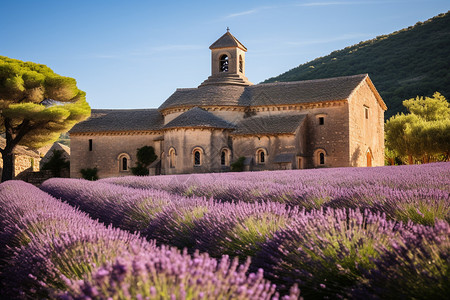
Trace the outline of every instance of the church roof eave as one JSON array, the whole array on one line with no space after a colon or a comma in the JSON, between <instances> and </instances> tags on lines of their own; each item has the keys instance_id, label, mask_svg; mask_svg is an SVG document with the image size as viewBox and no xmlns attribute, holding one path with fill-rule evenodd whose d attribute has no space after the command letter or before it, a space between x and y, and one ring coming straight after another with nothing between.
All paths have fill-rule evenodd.
<instances>
[{"instance_id":1,"label":"church roof eave","mask_svg":"<svg viewBox=\"0 0 450 300\"><path fill-rule=\"evenodd\" d=\"M207 128L230 129L234 129L235 125L218 117L211 113L199 107L195 107L178 116L174 119L167 123L163 128L164 130L176 128Z\"/></svg>"},{"instance_id":2,"label":"church roof eave","mask_svg":"<svg viewBox=\"0 0 450 300\"><path fill-rule=\"evenodd\" d=\"M209 49L214 50L212 49L232 48L239 48L244 51L247 51L247 48L238 40L228 31L223 35L210 46Z\"/></svg>"}]
</instances>

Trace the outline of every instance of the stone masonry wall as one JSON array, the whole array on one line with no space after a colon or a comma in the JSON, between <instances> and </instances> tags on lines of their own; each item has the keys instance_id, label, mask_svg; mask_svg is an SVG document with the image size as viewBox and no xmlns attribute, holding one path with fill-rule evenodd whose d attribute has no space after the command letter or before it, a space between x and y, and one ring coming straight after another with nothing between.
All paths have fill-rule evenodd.
<instances>
[{"instance_id":1,"label":"stone masonry wall","mask_svg":"<svg viewBox=\"0 0 450 300\"><path fill-rule=\"evenodd\" d=\"M233 158L233 162L242 156L247 157L252 157L252 163L251 170L257 171L260 170L276 170L281 168L280 164L274 163L274 159L278 154L287 153L298 153L299 142L294 134L289 135L263 135L258 137L256 136L241 136L237 135L233 136L233 147L234 151ZM266 162L263 164L257 164L257 150L261 148L266 149Z\"/></svg>"},{"instance_id":2,"label":"stone masonry wall","mask_svg":"<svg viewBox=\"0 0 450 300\"><path fill-rule=\"evenodd\" d=\"M211 129L180 128L166 131L164 138L164 154L162 166L166 174L202 173L211 172L218 172L223 171L220 162L221 153L222 149L230 147L227 130ZM202 161L200 166L194 166L194 161L193 150L197 147L201 148L203 153L201 156ZM171 168L169 165L169 149L174 148L176 152L175 161L175 167Z\"/></svg>"},{"instance_id":3,"label":"stone masonry wall","mask_svg":"<svg viewBox=\"0 0 450 300\"><path fill-rule=\"evenodd\" d=\"M160 143L152 140L160 136L153 134L131 134L101 135L71 135L71 155L70 178L81 178L80 169L97 167L99 178L132 175L131 171L119 171L119 155L125 153L129 155L130 159L128 163L129 167L134 167L137 161L136 156L137 149L144 146L151 146L155 148L155 152L159 159L161 154ZM89 151L89 140L92 139L92 151Z\"/></svg>"},{"instance_id":4,"label":"stone masonry wall","mask_svg":"<svg viewBox=\"0 0 450 300\"><path fill-rule=\"evenodd\" d=\"M359 167L367 166L367 152L370 151L372 158L372 166L384 166L384 112L370 88L367 82L363 82L353 94L349 102L350 103L349 110L350 115L349 119L350 127L350 166ZM368 110L368 120L365 116L365 106Z\"/></svg>"}]
</instances>

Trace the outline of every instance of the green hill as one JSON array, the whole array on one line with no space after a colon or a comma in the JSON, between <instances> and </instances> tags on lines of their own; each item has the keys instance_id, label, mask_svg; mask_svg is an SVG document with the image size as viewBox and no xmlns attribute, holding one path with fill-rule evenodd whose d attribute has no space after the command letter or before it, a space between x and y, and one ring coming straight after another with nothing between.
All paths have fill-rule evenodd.
<instances>
[{"instance_id":1,"label":"green hill","mask_svg":"<svg viewBox=\"0 0 450 300\"><path fill-rule=\"evenodd\" d=\"M333 52L325 57L321 57L297 67L276 77L270 78L264 82L305 80L368 73L388 107L384 117L388 118L398 112L404 111L401 101L418 96L431 96L436 90L450 100L450 11L423 22L419 22L415 25L387 35L379 36L373 39Z\"/></svg>"}]
</instances>

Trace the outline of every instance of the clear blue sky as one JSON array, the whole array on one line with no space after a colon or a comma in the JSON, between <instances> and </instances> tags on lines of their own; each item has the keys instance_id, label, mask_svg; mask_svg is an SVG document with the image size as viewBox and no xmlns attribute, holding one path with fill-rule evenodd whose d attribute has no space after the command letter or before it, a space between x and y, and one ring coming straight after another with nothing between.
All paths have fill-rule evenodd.
<instances>
[{"instance_id":1,"label":"clear blue sky","mask_svg":"<svg viewBox=\"0 0 450 300\"><path fill-rule=\"evenodd\" d=\"M258 83L270 77L276 76L301 64L353 44L401 29L450 10L450 0L330 0L266 1L262 0L220 1L192 1L76 0L27 0L1 0L0 5L0 54L8 57L45 64L59 74L75 78L79 88L87 92L88 101L92 108L156 108L179 87L196 87L210 75L210 45L230 27L231 33L247 47L246 64L246 75L252 83Z\"/></svg>"}]
</instances>

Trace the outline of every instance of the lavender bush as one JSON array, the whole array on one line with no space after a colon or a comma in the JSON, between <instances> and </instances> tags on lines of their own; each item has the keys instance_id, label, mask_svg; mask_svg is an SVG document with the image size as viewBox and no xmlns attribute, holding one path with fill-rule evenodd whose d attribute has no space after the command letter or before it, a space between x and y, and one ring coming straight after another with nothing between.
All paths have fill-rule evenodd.
<instances>
[{"instance_id":1,"label":"lavender bush","mask_svg":"<svg viewBox=\"0 0 450 300\"><path fill-rule=\"evenodd\" d=\"M377 248L383 246L389 250L390 241L398 239L402 226L391 221L387 221L383 215L368 212L362 213L357 210L329 209L306 213L294 223L284 230L277 232L273 239L263 245L255 260L255 264L265 268L267 277L280 284L288 286L294 282L299 284L303 294L306 298L346 297L348 290L357 284L362 278L362 270L371 270L374 266L372 260L380 256Z\"/></svg>"},{"instance_id":2,"label":"lavender bush","mask_svg":"<svg viewBox=\"0 0 450 300\"><path fill-rule=\"evenodd\" d=\"M115 296L119 299L277 299L276 287L264 279L261 269L255 274L246 275L249 264L239 265L237 260L231 261L225 255L220 262L209 258L207 254L200 254L196 252L192 258L185 252L180 255L167 248L163 247L158 251L133 253L132 260L119 259L114 262L96 270L91 280L69 282L72 291L63 295L62 299L109 299ZM294 285L289 294L281 299L298 299L298 290ZM191 276L185 276L188 271Z\"/></svg>"},{"instance_id":3,"label":"lavender bush","mask_svg":"<svg viewBox=\"0 0 450 300\"><path fill-rule=\"evenodd\" d=\"M152 189L143 190L123 187L106 183L89 181L78 179L70 179L54 178L46 181L41 185L41 189L49 193L55 197L60 198L72 205L81 209L89 213L92 218L97 219L106 224L112 224L123 229L131 231L138 231L148 227L150 223L157 214L163 210L163 208L174 200L181 201L184 197L178 197L169 193Z\"/></svg>"},{"instance_id":4,"label":"lavender bush","mask_svg":"<svg viewBox=\"0 0 450 300\"><path fill-rule=\"evenodd\" d=\"M375 266L364 274L365 279L353 292L354 298L383 299L444 299L450 295L450 227L448 223L443 221L437 221L434 227L410 225L412 231L404 232L400 239L393 240L388 247L381 245L379 250L380 256L374 262Z\"/></svg>"},{"instance_id":5,"label":"lavender bush","mask_svg":"<svg viewBox=\"0 0 450 300\"><path fill-rule=\"evenodd\" d=\"M375 212L381 210L391 219L401 220L405 222L410 219L418 223L431 226L437 218L450 222L450 163L435 163L426 165L370 168L344 168L309 170L298 170L244 173L201 174L185 175L174 175L154 177L127 177L102 179L102 181L119 185L143 189L155 188L179 195L203 197L212 198L221 202L243 201L248 202L264 202L268 201L285 203L291 206L301 206L308 210L324 207L369 209Z\"/></svg>"},{"instance_id":6,"label":"lavender bush","mask_svg":"<svg viewBox=\"0 0 450 300\"><path fill-rule=\"evenodd\" d=\"M134 234L102 225L81 212L26 183L10 181L0 184L0 206L1 224L2 252L8 254L0 266L2 297L11 298L42 298L105 299L109 297L116 299L125 299L129 296L137 298L149 296L158 299L167 299L175 297L193 299L214 295L239 299L278 299L274 285L262 278L262 270L254 274L245 275L249 265L241 266L225 257L219 262L205 254L195 254L193 258L177 249L164 247L159 248ZM285 299L298 299L299 291L294 287Z\"/></svg>"}]
</instances>

